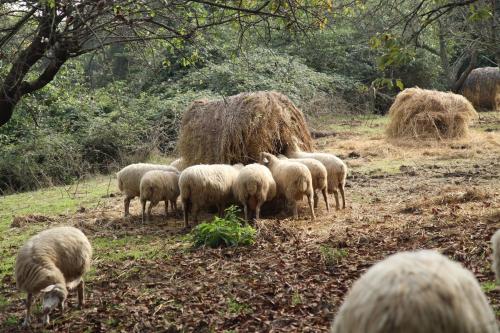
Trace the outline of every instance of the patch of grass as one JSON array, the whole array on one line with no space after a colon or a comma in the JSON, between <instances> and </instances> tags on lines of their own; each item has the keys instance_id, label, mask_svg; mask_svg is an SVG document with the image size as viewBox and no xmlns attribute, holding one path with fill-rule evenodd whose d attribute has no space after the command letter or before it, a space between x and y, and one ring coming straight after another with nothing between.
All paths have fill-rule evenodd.
<instances>
[{"instance_id":1,"label":"patch of grass","mask_svg":"<svg viewBox=\"0 0 500 333\"><path fill-rule=\"evenodd\" d=\"M24 226L21 228L11 228L10 225L14 216L20 216L32 214L51 216L56 216L60 214L65 214L76 211L79 206L92 207L98 205L104 196L115 190L116 186L112 180L113 176L100 176L73 185L52 187L35 191L9 195L0 197L0 256L2 259L0 262L0 279L7 274L12 274L16 255L18 250L28 238L46 228L47 223L36 223Z\"/></svg>"},{"instance_id":2,"label":"patch of grass","mask_svg":"<svg viewBox=\"0 0 500 333\"><path fill-rule=\"evenodd\" d=\"M348 256L348 250L342 248L338 249L327 245L320 245L319 249L321 257L326 266L331 266L337 264L342 261L342 259Z\"/></svg>"},{"instance_id":3,"label":"patch of grass","mask_svg":"<svg viewBox=\"0 0 500 333\"><path fill-rule=\"evenodd\" d=\"M253 244L255 241L256 230L237 216L239 209L235 206L231 206L225 210L225 214L224 218L214 217L213 221L200 224L191 232L194 247L208 246L213 248L225 246L244 246Z\"/></svg>"},{"instance_id":4,"label":"patch of grass","mask_svg":"<svg viewBox=\"0 0 500 333\"><path fill-rule=\"evenodd\" d=\"M101 252L107 260L119 261L123 260L144 259L166 258L170 257L170 253L166 247L174 241L175 241L175 238L162 239L154 236L124 236L119 238L101 237L92 239L92 243L96 253L95 257L98 258Z\"/></svg>"},{"instance_id":5,"label":"patch of grass","mask_svg":"<svg viewBox=\"0 0 500 333\"><path fill-rule=\"evenodd\" d=\"M302 298L299 292L298 291L294 291L293 295L292 293L292 298L291 300L292 306L296 306L302 304Z\"/></svg>"},{"instance_id":6,"label":"patch of grass","mask_svg":"<svg viewBox=\"0 0 500 333\"><path fill-rule=\"evenodd\" d=\"M0 296L0 311L3 311L9 304L9 300L5 297L1 295Z\"/></svg>"},{"instance_id":7,"label":"patch of grass","mask_svg":"<svg viewBox=\"0 0 500 333\"><path fill-rule=\"evenodd\" d=\"M247 304L238 302L235 298L230 298L227 303L227 310L229 313L238 314L249 314L253 312L252 308Z\"/></svg>"},{"instance_id":8,"label":"patch of grass","mask_svg":"<svg viewBox=\"0 0 500 333\"><path fill-rule=\"evenodd\" d=\"M10 316L6 318L1 325L2 326L7 327L12 326L16 326L18 323L18 318L14 316Z\"/></svg>"},{"instance_id":9,"label":"patch of grass","mask_svg":"<svg viewBox=\"0 0 500 333\"><path fill-rule=\"evenodd\" d=\"M489 281L481 283L481 287L484 292L487 293L493 291L496 287L496 283L493 281Z\"/></svg>"}]
</instances>

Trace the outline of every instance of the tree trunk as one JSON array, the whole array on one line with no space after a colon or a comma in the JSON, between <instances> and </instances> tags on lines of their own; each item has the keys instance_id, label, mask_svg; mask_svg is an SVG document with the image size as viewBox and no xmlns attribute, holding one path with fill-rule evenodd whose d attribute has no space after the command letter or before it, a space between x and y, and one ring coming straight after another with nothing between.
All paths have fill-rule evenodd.
<instances>
[{"instance_id":1,"label":"tree trunk","mask_svg":"<svg viewBox=\"0 0 500 333\"><path fill-rule=\"evenodd\" d=\"M0 97L0 127L7 123L11 118L13 113L14 107L18 103L13 101L13 99L8 97L3 94L4 95Z\"/></svg>"}]
</instances>

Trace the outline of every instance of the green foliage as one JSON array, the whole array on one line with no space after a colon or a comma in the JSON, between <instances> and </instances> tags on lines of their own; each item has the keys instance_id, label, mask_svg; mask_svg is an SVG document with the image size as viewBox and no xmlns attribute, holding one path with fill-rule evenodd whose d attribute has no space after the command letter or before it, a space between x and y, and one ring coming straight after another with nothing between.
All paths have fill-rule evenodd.
<instances>
[{"instance_id":1,"label":"green foliage","mask_svg":"<svg viewBox=\"0 0 500 333\"><path fill-rule=\"evenodd\" d=\"M206 246L214 248L227 246L243 246L252 245L255 241L256 230L238 217L239 209L235 206L231 206L225 210L225 215L223 218L215 217L212 222L201 223L191 232L193 245L196 247Z\"/></svg>"},{"instance_id":2,"label":"green foliage","mask_svg":"<svg viewBox=\"0 0 500 333\"><path fill-rule=\"evenodd\" d=\"M327 245L320 245L319 251L322 259L326 266L332 266L339 263L342 259L348 256L348 250L341 248L339 249L331 247Z\"/></svg>"}]
</instances>

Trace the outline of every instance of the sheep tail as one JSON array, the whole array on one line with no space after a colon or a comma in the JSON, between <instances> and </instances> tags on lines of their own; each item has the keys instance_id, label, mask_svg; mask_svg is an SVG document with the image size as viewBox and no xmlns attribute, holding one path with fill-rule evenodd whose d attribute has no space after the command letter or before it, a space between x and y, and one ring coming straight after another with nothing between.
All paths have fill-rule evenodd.
<instances>
[{"instance_id":1,"label":"sheep tail","mask_svg":"<svg viewBox=\"0 0 500 333\"><path fill-rule=\"evenodd\" d=\"M296 187L297 188L302 192L306 192L308 188L308 179L302 175L297 178L295 183Z\"/></svg>"}]
</instances>

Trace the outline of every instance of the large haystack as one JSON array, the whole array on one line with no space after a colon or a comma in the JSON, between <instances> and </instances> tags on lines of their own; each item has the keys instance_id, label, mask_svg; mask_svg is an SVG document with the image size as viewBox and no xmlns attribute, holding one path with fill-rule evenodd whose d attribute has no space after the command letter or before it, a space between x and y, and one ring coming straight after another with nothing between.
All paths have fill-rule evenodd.
<instances>
[{"instance_id":1,"label":"large haystack","mask_svg":"<svg viewBox=\"0 0 500 333\"><path fill-rule=\"evenodd\" d=\"M479 110L483 109L486 110L500 111L500 69L497 67L485 67L475 69L470 73L464 83L462 90L462 94Z\"/></svg>"},{"instance_id":2,"label":"large haystack","mask_svg":"<svg viewBox=\"0 0 500 333\"><path fill-rule=\"evenodd\" d=\"M267 92L243 93L220 100L214 101L200 100L194 101L184 114L182 122L178 148L180 154L186 161L188 165L203 163L251 163L257 161L261 151L269 152L275 154L284 153L288 145L292 144L293 137L298 138L304 151L312 151L312 140L302 112L283 94L272 91Z\"/></svg>"},{"instance_id":3,"label":"large haystack","mask_svg":"<svg viewBox=\"0 0 500 333\"><path fill-rule=\"evenodd\" d=\"M468 135L468 127L471 121L477 117L477 113L472 105L467 99L460 95L448 92L443 92L432 90L426 90L418 88L409 88L399 93L396 98L389 111L389 123L386 132L389 138L442 139L454 139L464 137Z\"/></svg>"}]
</instances>

